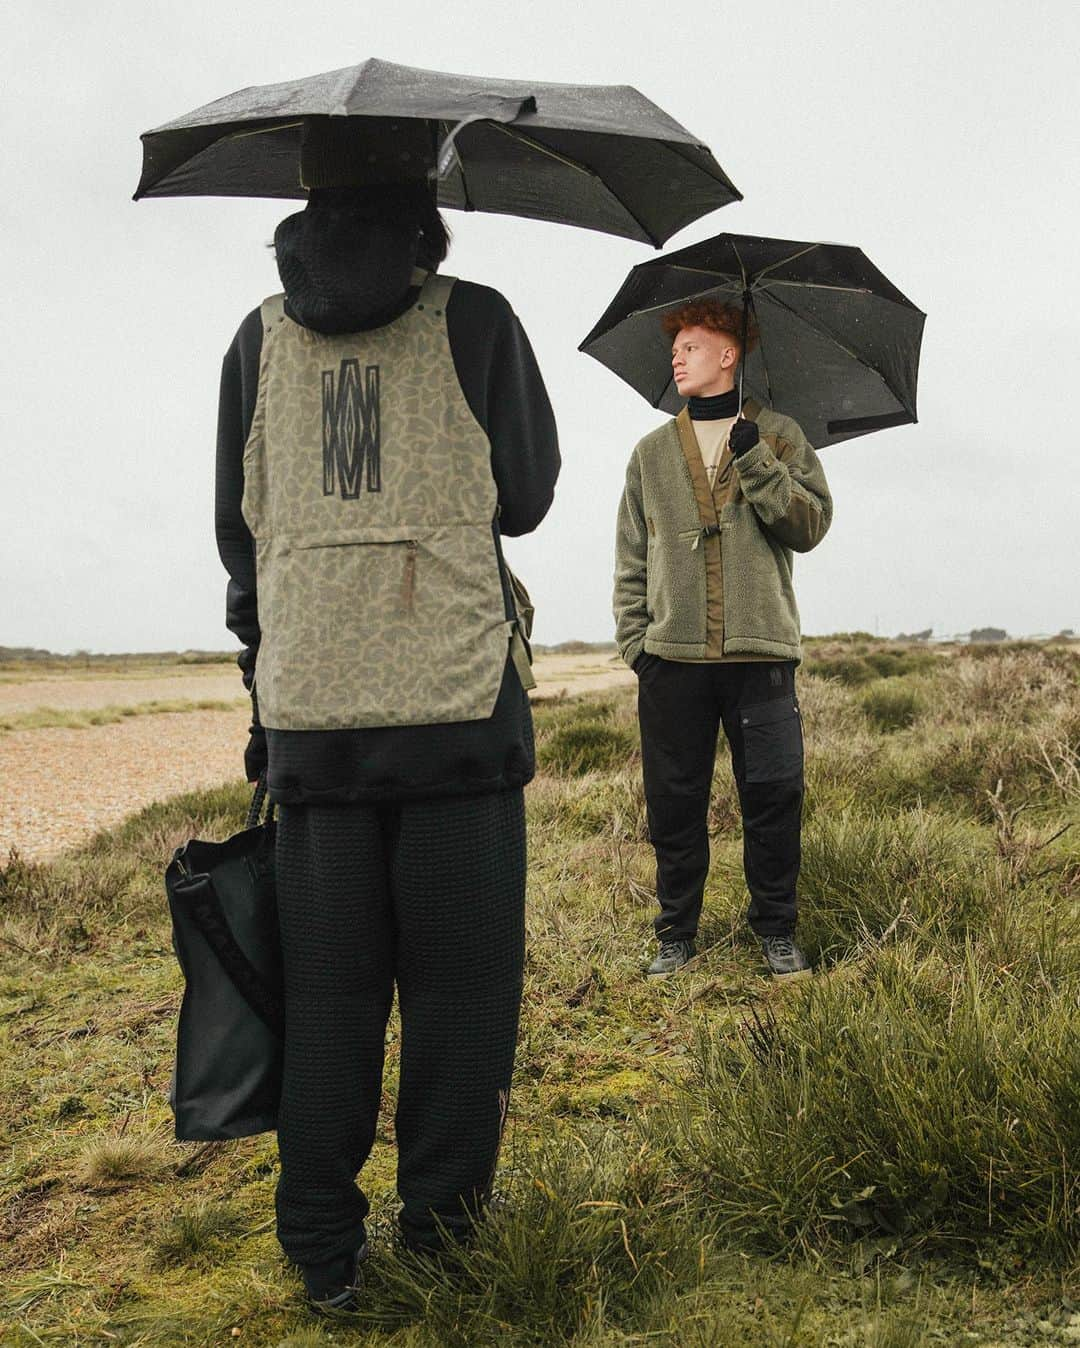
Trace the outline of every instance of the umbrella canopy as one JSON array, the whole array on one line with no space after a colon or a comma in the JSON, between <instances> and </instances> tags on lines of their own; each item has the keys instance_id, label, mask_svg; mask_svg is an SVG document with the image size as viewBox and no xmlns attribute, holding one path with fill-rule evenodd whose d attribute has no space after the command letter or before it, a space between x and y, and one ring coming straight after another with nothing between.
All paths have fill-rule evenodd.
<instances>
[{"instance_id":1,"label":"umbrella canopy","mask_svg":"<svg viewBox=\"0 0 1080 1348\"><path fill-rule=\"evenodd\" d=\"M819 447L885 428L916 422L916 384L924 315L854 246L723 234L633 268L607 310L579 347L615 372L655 406L675 415L684 404L672 379L671 342L659 324L663 313L687 301L712 298L750 308L759 328L759 343L743 362L744 389L762 402L798 421L811 443Z\"/></svg>"},{"instance_id":2,"label":"umbrella canopy","mask_svg":"<svg viewBox=\"0 0 1080 1348\"><path fill-rule=\"evenodd\" d=\"M694 219L742 197L705 145L631 86L570 85L489 79L440 73L371 59L356 66L287 83L247 88L207 105L143 135L143 171L135 196L226 195L303 198L313 180L303 173L304 141L322 126L346 119L357 128L357 156L383 170L386 146L402 145L397 173L437 176L439 206L509 214L581 226L658 245ZM416 147L417 122L430 130L431 144L442 146L437 170Z\"/></svg>"}]
</instances>

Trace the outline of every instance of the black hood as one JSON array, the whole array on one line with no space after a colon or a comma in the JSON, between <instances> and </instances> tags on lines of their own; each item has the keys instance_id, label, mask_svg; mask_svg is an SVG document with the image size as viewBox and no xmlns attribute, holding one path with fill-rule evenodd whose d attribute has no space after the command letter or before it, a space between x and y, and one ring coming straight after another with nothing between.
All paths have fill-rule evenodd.
<instances>
[{"instance_id":1,"label":"black hood","mask_svg":"<svg viewBox=\"0 0 1080 1348\"><path fill-rule=\"evenodd\" d=\"M289 316L303 326L324 333L339 333L380 326L404 310L413 298L410 291L419 242L419 228L411 222L399 222L360 192L349 189L330 189L313 193L306 209L283 219L275 231L274 247Z\"/></svg>"}]
</instances>

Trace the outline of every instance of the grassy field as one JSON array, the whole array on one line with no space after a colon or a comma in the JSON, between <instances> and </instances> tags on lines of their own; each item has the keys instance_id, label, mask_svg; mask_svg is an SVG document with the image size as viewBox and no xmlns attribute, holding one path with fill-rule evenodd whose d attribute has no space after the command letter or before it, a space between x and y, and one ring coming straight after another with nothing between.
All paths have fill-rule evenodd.
<instances>
[{"instance_id":1,"label":"grassy field","mask_svg":"<svg viewBox=\"0 0 1080 1348\"><path fill-rule=\"evenodd\" d=\"M640 974L651 947L652 859L645 828L632 689L537 708L539 775L527 792L530 838L527 986L512 1110L498 1178L499 1209L455 1267L431 1270L395 1253L392 1127L399 1034L391 1025L383 1128L365 1175L377 1219L363 1315L335 1323L313 1321L273 1239L274 1138L202 1146L172 1142L166 1095L180 979L172 955L160 873L172 848L192 835L224 836L240 825L247 801L242 783L158 804L48 867L12 860L0 874L0 1344L251 1345L284 1348L371 1344L458 1348L474 1345L873 1346L1078 1344L1080 1339L1080 659L1067 649L1015 647L946 652L851 639L813 643L799 681L808 745L801 934L819 969L812 981L785 989L771 984L744 929L738 809L726 762L718 766L711 820L715 846L699 958L681 978L653 985Z\"/></svg>"}]
</instances>

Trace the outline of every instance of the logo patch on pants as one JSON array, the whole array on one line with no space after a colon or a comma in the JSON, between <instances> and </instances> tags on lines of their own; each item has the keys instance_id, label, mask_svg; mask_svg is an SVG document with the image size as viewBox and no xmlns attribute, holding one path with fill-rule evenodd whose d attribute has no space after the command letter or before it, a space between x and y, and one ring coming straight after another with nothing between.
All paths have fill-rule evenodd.
<instances>
[{"instance_id":1,"label":"logo patch on pants","mask_svg":"<svg viewBox=\"0 0 1080 1348\"><path fill-rule=\"evenodd\" d=\"M332 495L339 489L342 500L356 499L361 494L361 478L365 478L368 492L381 492L379 365L368 365L361 376L359 361L355 358L341 359L339 371L323 370L322 378L323 495Z\"/></svg>"}]
</instances>

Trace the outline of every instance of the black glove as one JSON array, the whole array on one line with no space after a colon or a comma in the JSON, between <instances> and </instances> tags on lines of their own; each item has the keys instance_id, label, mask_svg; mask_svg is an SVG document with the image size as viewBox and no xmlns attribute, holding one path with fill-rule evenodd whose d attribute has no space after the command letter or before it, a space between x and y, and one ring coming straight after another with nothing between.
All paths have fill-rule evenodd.
<instances>
[{"instance_id":1,"label":"black glove","mask_svg":"<svg viewBox=\"0 0 1080 1348\"><path fill-rule=\"evenodd\" d=\"M759 441L759 431L756 422L740 417L733 426L729 435L729 444L734 456L740 456L754 447Z\"/></svg>"},{"instance_id":2,"label":"black glove","mask_svg":"<svg viewBox=\"0 0 1080 1348\"><path fill-rule=\"evenodd\" d=\"M266 769L268 760L266 736L264 728L259 724L253 724L250 728L250 734L249 741L244 753L245 778L249 782L255 782Z\"/></svg>"}]
</instances>

